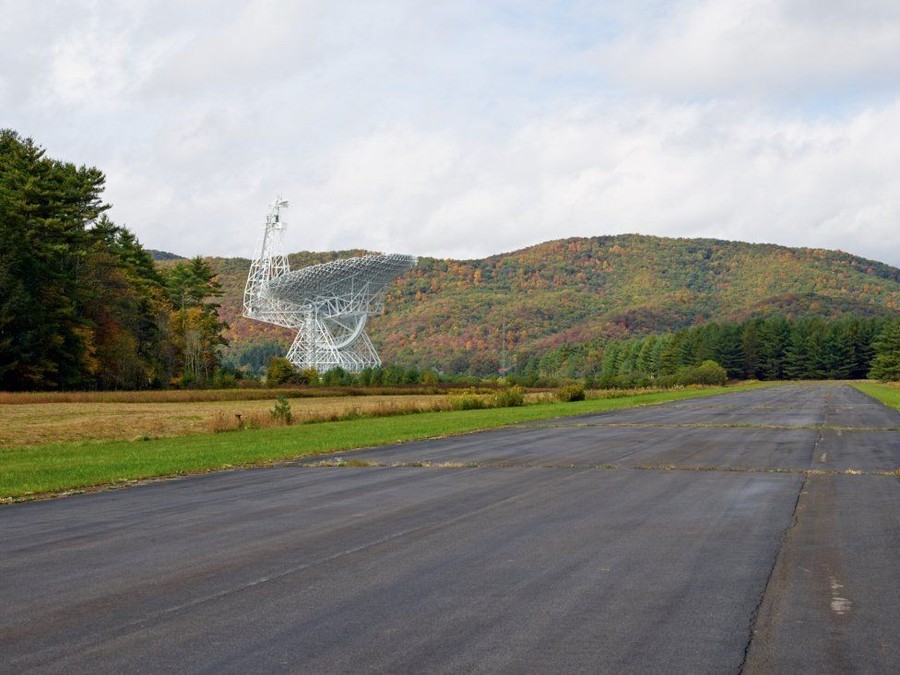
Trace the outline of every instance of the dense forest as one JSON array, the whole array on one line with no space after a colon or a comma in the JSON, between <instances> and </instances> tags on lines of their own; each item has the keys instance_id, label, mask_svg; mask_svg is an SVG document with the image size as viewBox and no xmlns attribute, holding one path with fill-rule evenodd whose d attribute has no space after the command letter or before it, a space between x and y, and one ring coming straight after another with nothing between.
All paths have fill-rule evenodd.
<instances>
[{"instance_id":1,"label":"dense forest","mask_svg":"<svg viewBox=\"0 0 900 675\"><path fill-rule=\"evenodd\" d=\"M100 170L47 158L42 147L10 130L0 130L0 294L0 390L78 389L130 389L213 382L217 372L225 325L219 318L216 298L221 292L210 263L198 258L161 270L128 229L113 223L104 213L110 208L102 199L105 177Z\"/></svg>"}]
</instances>

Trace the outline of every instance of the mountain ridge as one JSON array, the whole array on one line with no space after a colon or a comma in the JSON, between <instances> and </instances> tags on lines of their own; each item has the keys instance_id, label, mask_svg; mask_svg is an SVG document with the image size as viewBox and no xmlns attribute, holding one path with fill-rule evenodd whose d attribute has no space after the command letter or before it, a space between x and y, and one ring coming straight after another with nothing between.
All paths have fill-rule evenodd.
<instances>
[{"instance_id":1,"label":"mountain ridge","mask_svg":"<svg viewBox=\"0 0 900 675\"><path fill-rule=\"evenodd\" d=\"M385 362L461 372L494 372L499 364L502 339L514 362L566 345L668 331L715 320L736 321L767 315L840 317L895 315L900 307L900 269L842 251L740 242L707 238L666 238L634 233L558 239L479 259L462 260L420 257L418 266L389 286L383 315L371 319L371 335ZM286 343L294 337L290 332L240 317L242 291L250 261L246 258L208 258L223 285L222 316L231 326L228 333L233 353L247 344L275 340ZM289 256L293 268L366 253L360 250L321 253L299 252Z\"/></svg>"}]
</instances>

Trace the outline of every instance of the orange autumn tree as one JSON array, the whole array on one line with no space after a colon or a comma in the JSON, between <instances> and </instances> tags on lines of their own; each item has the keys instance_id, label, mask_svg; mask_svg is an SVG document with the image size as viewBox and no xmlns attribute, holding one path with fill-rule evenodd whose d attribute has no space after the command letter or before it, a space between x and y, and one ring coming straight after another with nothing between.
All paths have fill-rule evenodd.
<instances>
[{"instance_id":1,"label":"orange autumn tree","mask_svg":"<svg viewBox=\"0 0 900 675\"><path fill-rule=\"evenodd\" d=\"M217 298L222 295L221 287L210 265L199 256L187 262L176 264L165 276L166 290L172 309L169 317L170 339L173 350L172 383L184 386L202 386L210 382L219 365L219 347L228 344L221 333L229 326L219 319Z\"/></svg>"}]
</instances>

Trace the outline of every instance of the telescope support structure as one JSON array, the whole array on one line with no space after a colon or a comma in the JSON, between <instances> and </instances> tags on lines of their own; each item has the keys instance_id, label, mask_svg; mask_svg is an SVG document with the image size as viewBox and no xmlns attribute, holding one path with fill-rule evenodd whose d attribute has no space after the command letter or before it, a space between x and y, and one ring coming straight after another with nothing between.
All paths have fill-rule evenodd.
<instances>
[{"instance_id":1,"label":"telescope support structure","mask_svg":"<svg viewBox=\"0 0 900 675\"><path fill-rule=\"evenodd\" d=\"M334 261L291 272L283 246L285 224L280 211L288 206L288 202L279 196L269 211L257 257L252 261L244 294L244 316L254 319L297 330L297 334L287 354L287 359L299 368L313 368L322 373L337 367L355 373L367 368L381 366L381 360L365 330L368 316L382 312L387 283L416 264L415 257L402 255L374 255Z\"/></svg>"}]
</instances>

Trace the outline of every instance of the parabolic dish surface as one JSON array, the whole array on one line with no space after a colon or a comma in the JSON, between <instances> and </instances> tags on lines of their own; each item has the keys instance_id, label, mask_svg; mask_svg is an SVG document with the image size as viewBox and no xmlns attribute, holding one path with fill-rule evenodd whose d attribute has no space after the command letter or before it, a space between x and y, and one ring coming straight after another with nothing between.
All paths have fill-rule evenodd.
<instances>
[{"instance_id":1,"label":"parabolic dish surface","mask_svg":"<svg viewBox=\"0 0 900 675\"><path fill-rule=\"evenodd\" d=\"M403 254L374 254L360 257L338 260L303 268L269 280L267 284L267 291L270 298L293 304L305 305L325 296L337 296L362 290L367 284L370 291L376 291L415 265L415 257Z\"/></svg>"}]
</instances>

